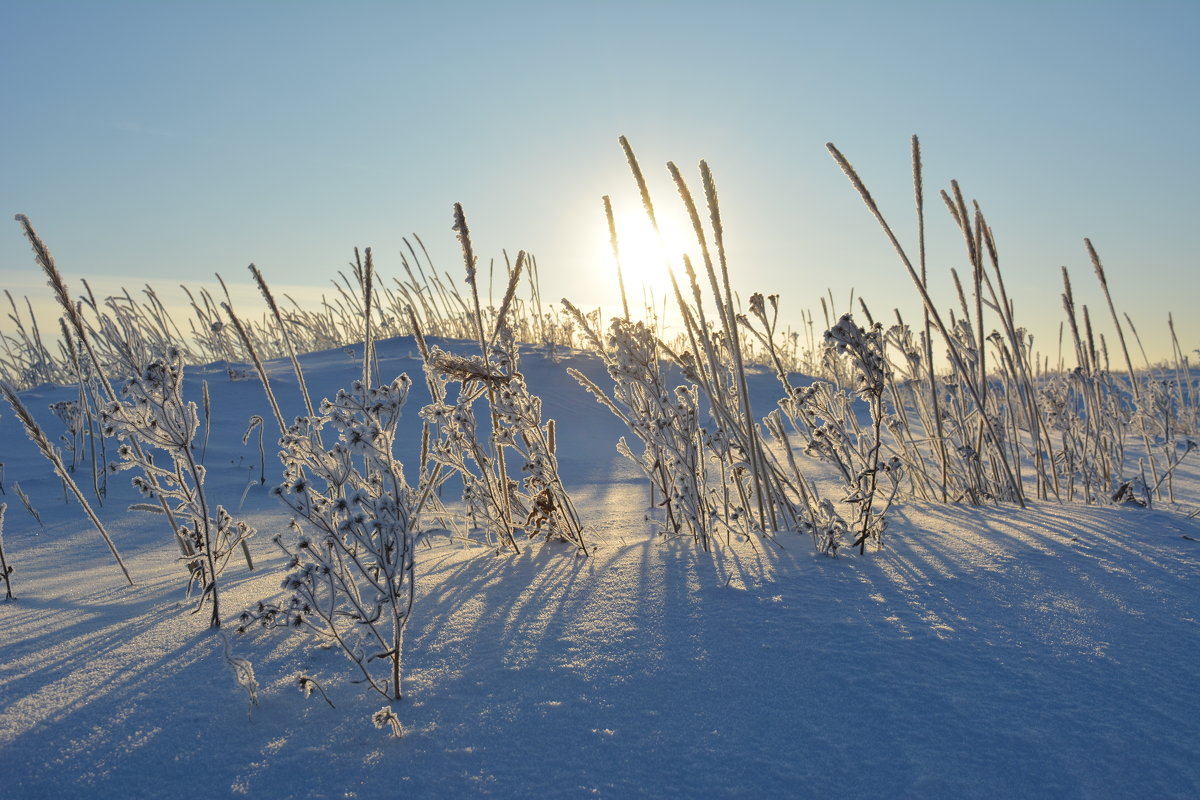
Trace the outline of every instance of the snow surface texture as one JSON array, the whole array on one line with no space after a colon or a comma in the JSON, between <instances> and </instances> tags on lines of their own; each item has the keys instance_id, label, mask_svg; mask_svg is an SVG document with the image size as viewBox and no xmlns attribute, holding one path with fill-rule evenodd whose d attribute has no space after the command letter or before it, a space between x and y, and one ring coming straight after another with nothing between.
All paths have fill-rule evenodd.
<instances>
[{"instance_id":1,"label":"snow surface texture","mask_svg":"<svg viewBox=\"0 0 1200 800\"><path fill-rule=\"evenodd\" d=\"M739 543L706 556L689 541L656 537L645 485L613 448L622 426L564 373L572 365L605 382L595 358L532 352L521 361L531 389L545 399L545 416L557 418L562 474L580 510L596 554L584 559L570 545L533 543L513 557L434 535L418 552L418 600L407 644L406 699L394 705L406 735L397 740L369 724L381 698L352 682L354 668L337 650L316 648L308 635L258 629L230 637L234 655L254 662L261 704L251 710L224 657L222 639L183 596L184 572L163 519L124 511L133 493L119 475L101 512L138 585L128 588L105 546L6 409L0 409L0 440L8 511L3 535L17 600L0 604L0 798L607 796L943 797L1200 797L1200 522L1174 510L1034 504L1031 508L897 505L884 550L834 559L816 555L807 536L784 534L780 545ZM233 509L258 468L257 445L240 443L248 418L267 409L256 379L231 382L215 367L187 369L185 390L198 401L202 378L209 381L216 421L207 456L210 494ZM222 579L226 617L278 592L285 561L269 541L290 519L268 492L279 469L268 460L267 487L253 484L239 514L260 531L250 543L258 570L232 560ZM331 395L355 377L360 363L340 349L302 359L314 395ZM410 339L380 343L383 376L407 372L421 388L421 364ZM74 390L46 386L21 395L53 438L61 429L46 405L74 398ZM268 365L286 414L299 413L298 392L286 363ZM1175 482L1182 509L1200 505L1200 478L1190 463ZM300 673L318 680L337 709L296 687ZM43 517L44 529L17 502L12 483L18 480ZM764 375L755 401L766 412L779 392ZM405 412L402 431L418 431L418 392Z\"/></svg>"}]
</instances>

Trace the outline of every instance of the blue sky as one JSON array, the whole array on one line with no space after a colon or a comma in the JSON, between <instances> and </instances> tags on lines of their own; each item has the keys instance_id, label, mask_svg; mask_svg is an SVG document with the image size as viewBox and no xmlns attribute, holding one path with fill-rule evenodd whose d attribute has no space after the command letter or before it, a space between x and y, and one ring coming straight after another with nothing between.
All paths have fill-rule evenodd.
<instances>
[{"instance_id":1,"label":"blue sky","mask_svg":"<svg viewBox=\"0 0 1200 800\"><path fill-rule=\"evenodd\" d=\"M907 243L914 241L908 136L921 135L930 200L954 178L981 204L997 237L1010 294L1045 354L1056 354L1061 265L1071 268L1078 299L1106 318L1081 240L1091 237L1105 262L1118 305L1133 318L1153 358L1167 356L1166 314L1172 310L1185 350L1200 347L1200 240L1194 187L1200 184L1200 58L1194 45L1200 3L1190 2L395 3L211 2L1 3L0 211L30 215L71 282L212 285L214 272L241 282L253 260L274 285L326 287L357 246L372 246L384 274L398 273L401 237L418 232L442 269L460 272L450 206L462 201L481 257L526 249L538 255L545 296L592 304L617 302L600 198L608 193L623 218L638 210L635 189L615 140L624 133L636 148L661 208L676 204L663 164L672 159L694 178L699 158L709 161L721 191L735 290L781 293L786 314L815 309L827 289L843 307L853 288L884 319L897 307L914 320L919 306L899 262L823 146L831 140L852 160ZM960 240L940 203L929 202L930 267L940 302L951 302L948 270L966 264ZM19 294L45 294L15 222L0 240L0 283Z\"/></svg>"}]
</instances>

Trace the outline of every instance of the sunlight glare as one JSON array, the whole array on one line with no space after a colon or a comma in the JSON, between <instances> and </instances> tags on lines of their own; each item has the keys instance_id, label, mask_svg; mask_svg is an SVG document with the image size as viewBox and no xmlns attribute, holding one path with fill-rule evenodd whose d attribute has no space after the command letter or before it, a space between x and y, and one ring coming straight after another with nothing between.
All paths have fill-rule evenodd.
<instances>
[{"instance_id":1,"label":"sunlight glare","mask_svg":"<svg viewBox=\"0 0 1200 800\"><path fill-rule=\"evenodd\" d=\"M674 305L668 270L668 263L682 285L686 284L681 255L685 247L679 221L659 212L659 224L661 235L655 231L649 219L641 208L626 210L614 208L614 222L617 232L620 262L630 309L636 319L646 303L653 301L661 311L663 300L667 298L669 305ZM602 235L598 239L600 262L608 272L612 283L616 284L616 269L607 224L602 217L601 222Z\"/></svg>"}]
</instances>

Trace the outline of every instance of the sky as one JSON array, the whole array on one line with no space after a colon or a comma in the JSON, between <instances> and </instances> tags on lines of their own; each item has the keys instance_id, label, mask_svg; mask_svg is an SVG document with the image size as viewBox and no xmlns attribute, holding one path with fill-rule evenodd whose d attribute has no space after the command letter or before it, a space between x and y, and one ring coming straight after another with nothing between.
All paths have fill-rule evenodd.
<instances>
[{"instance_id":1,"label":"sky","mask_svg":"<svg viewBox=\"0 0 1200 800\"><path fill-rule=\"evenodd\" d=\"M383 276L399 275L403 237L419 234L440 269L461 275L461 259L451 226L452 204L462 202L482 262L524 249L537 255L544 297L612 307L619 303L601 198L610 194L626 244L630 280L663 285L661 261L639 231L637 193L616 139L630 138L663 216L669 255L696 248L679 234L679 203L664 165L673 160L698 189L698 161L705 158L718 181L734 290L781 294L784 320L798 326L802 310L813 311L821 333L820 297L831 296L839 313L863 296L877 318L916 320L919 302L898 258L824 147L833 141L857 167L907 247L915 248L909 136L920 135L925 164L930 272L937 302L947 309L954 298L949 272L967 268L963 243L935 193L955 179L980 204L996 236L1008 291L1041 352L1055 358L1061 312L1061 266L1069 267L1077 298L1113 344L1108 314L1082 243L1089 236L1104 261L1118 310L1130 314L1152 360L1169 357L1168 312L1186 353L1200 347L1200 237L1194 188L1200 184L1200 53L1194 46L1200 2L390 2L0 2L0 211L29 214L73 288L81 278L102 290L215 286L215 274L248 286L247 264L256 263L274 288L316 298L361 247L370 246ZM0 285L16 294L49 299L20 229L11 223L0 239Z\"/></svg>"}]
</instances>

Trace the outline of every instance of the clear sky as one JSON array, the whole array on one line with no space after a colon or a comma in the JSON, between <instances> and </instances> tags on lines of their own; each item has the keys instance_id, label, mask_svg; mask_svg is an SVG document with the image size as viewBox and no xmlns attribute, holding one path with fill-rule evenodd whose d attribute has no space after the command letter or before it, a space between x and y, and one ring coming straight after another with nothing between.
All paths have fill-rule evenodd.
<instances>
[{"instance_id":1,"label":"clear sky","mask_svg":"<svg viewBox=\"0 0 1200 800\"><path fill-rule=\"evenodd\" d=\"M786 314L815 309L827 289L842 307L854 288L881 318L897 306L915 320L915 295L891 248L823 146L831 140L852 160L907 243L914 241L908 137L921 135L928 197L957 178L967 196L979 200L996 234L1010 294L1044 352L1055 354L1063 264L1071 268L1078 299L1107 319L1081 240L1090 236L1103 258L1119 308L1130 313L1154 359L1167 356L1166 312L1173 312L1185 351L1200 347L1200 230L1196 189L1200 182L1199 2L356 2L0 2L0 211L29 214L73 286L83 277L104 286L214 285L213 273L242 282L254 261L273 285L326 287L357 246L372 246L384 275L398 273L401 237L418 232L441 269L462 270L451 226L451 204L462 201L483 259L526 248L538 256L545 295L592 305L617 303L600 196L608 193L626 221L639 205L616 138L626 134L636 148L661 208L677 204L663 164L672 159L697 183L696 163L706 158L720 187L736 290L780 293ZM948 305L950 267L964 268L962 243L940 202L929 203L930 269ZM47 296L15 222L0 237L0 288Z\"/></svg>"}]
</instances>

